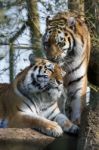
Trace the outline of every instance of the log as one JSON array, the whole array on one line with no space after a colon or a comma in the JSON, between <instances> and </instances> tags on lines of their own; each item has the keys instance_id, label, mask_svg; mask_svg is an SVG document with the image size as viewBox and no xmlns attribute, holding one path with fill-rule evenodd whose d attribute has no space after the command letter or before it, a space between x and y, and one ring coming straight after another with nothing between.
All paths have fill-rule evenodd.
<instances>
[{"instance_id":1,"label":"log","mask_svg":"<svg viewBox=\"0 0 99 150\"><path fill-rule=\"evenodd\" d=\"M77 141L78 137L76 136L64 134L64 135L58 138L54 138L40 133L34 130L30 129L26 129L10 128L6 128L4 129L0 129L0 150L56 150L71 150L73 146L73 150L76 150L77 145Z\"/></svg>"},{"instance_id":2,"label":"log","mask_svg":"<svg viewBox=\"0 0 99 150\"><path fill-rule=\"evenodd\" d=\"M34 130L30 129L27 128L27 129L10 128L8 128L2 129L4 128L0 129L0 150L41 150L45 148L48 144L52 143L55 139L55 138L42 134Z\"/></svg>"}]
</instances>

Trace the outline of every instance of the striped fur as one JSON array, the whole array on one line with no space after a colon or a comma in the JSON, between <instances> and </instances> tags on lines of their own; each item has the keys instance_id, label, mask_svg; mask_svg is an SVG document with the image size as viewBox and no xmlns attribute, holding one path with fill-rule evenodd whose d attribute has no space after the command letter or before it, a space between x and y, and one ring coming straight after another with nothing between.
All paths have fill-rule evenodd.
<instances>
[{"instance_id":1,"label":"striped fur","mask_svg":"<svg viewBox=\"0 0 99 150\"><path fill-rule=\"evenodd\" d=\"M79 16L75 13L65 12L63 12L58 14L52 18L48 17L46 21L46 25L47 25L45 33L43 37L43 43L46 55L48 59L54 62L56 62L65 69L67 73L64 82L64 84L67 90L67 94L68 98L67 103L68 104L70 109L71 109L71 113L69 115L71 120L76 123L80 125L80 118L84 100L83 100L86 94L87 82L87 70L90 54L90 35L87 27L84 21L81 16Z\"/></svg>"},{"instance_id":2,"label":"striped fur","mask_svg":"<svg viewBox=\"0 0 99 150\"><path fill-rule=\"evenodd\" d=\"M78 129L77 125L72 124L67 117L63 114L61 112L58 106L58 100L61 96L64 91L63 88L63 76L65 75L63 70L56 64L44 59L36 58L36 59L32 61L31 65L26 68L20 73L16 76L15 80L10 84L0 84L0 118L3 120L0 120L1 124L4 121L5 126L12 127L23 127L23 128L27 127L36 129L48 135L56 137L61 136L64 130L66 132L77 133Z\"/></svg>"}]
</instances>

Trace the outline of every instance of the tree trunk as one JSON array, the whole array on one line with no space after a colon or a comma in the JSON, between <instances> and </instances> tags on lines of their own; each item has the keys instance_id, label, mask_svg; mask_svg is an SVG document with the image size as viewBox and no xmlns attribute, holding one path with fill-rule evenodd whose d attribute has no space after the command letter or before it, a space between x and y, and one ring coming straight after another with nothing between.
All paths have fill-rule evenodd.
<instances>
[{"instance_id":1,"label":"tree trunk","mask_svg":"<svg viewBox=\"0 0 99 150\"><path fill-rule=\"evenodd\" d=\"M0 150L43 150L48 144L52 143L55 139L55 138L44 135L34 130L26 128L26 129L10 128L6 128L4 129L0 129Z\"/></svg>"},{"instance_id":2,"label":"tree trunk","mask_svg":"<svg viewBox=\"0 0 99 150\"><path fill-rule=\"evenodd\" d=\"M97 92L92 91L91 98L90 106L85 108L85 109L82 114L81 126L81 130L78 142L78 145L77 150L99 150L99 91Z\"/></svg>"},{"instance_id":3,"label":"tree trunk","mask_svg":"<svg viewBox=\"0 0 99 150\"><path fill-rule=\"evenodd\" d=\"M10 44L9 55L9 73L10 83L13 81L14 77L14 51L13 44Z\"/></svg>"},{"instance_id":4,"label":"tree trunk","mask_svg":"<svg viewBox=\"0 0 99 150\"><path fill-rule=\"evenodd\" d=\"M42 55L41 48L41 37L40 28L39 17L37 3L39 1L35 0L27 0L28 13L28 17L29 23L31 34L31 41L32 45L35 45L35 51L33 48L33 52L34 52L36 56L41 56Z\"/></svg>"},{"instance_id":5,"label":"tree trunk","mask_svg":"<svg viewBox=\"0 0 99 150\"><path fill-rule=\"evenodd\" d=\"M86 19L89 27L89 31L90 31L92 41L91 44L92 48L91 49L91 54L89 66L88 73L88 77L90 82L94 84L99 86L99 0L85 0L85 9Z\"/></svg>"}]
</instances>

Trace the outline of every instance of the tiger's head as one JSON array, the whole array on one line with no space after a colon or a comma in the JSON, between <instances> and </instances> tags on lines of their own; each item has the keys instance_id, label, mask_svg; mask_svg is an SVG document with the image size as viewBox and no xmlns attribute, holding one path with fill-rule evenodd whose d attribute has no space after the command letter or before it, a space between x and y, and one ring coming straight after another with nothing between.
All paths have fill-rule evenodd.
<instances>
[{"instance_id":1,"label":"tiger's head","mask_svg":"<svg viewBox=\"0 0 99 150\"><path fill-rule=\"evenodd\" d=\"M51 20L49 16L46 21L46 25L47 25L45 33L43 37L43 42L45 53L46 51L47 58L58 63L61 62L63 62L64 59L67 59L71 57L76 55L76 56L83 53L84 41L85 43L84 39L86 39L87 34L86 36L87 29L84 22L80 17L76 17L69 13L60 13L53 17Z\"/></svg>"},{"instance_id":2,"label":"tiger's head","mask_svg":"<svg viewBox=\"0 0 99 150\"><path fill-rule=\"evenodd\" d=\"M64 71L56 64L51 62L46 59L36 58L31 54L29 57L31 64L25 71L24 69L24 77L21 78L21 75L22 73L19 75L18 75L20 78L18 81L18 86L19 90L20 90L25 94L27 93L31 95L35 93L47 92L49 94L53 97L56 95L58 96L56 97L60 97L62 93L63 89L63 78L65 75L65 71Z\"/></svg>"}]
</instances>

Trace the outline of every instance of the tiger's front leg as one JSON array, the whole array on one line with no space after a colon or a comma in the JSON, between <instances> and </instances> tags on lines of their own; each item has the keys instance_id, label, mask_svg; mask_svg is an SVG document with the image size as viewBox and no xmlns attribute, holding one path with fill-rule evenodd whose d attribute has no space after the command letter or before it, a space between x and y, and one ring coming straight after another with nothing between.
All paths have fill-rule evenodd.
<instances>
[{"instance_id":1,"label":"tiger's front leg","mask_svg":"<svg viewBox=\"0 0 99 150\"><path fill-rule=\"evenodd\" d=\"M72 97L71 98L71 110L72 108L71 117L71 121L76 124L79 125L80 125L81 118L81 114L86 104L86 100L87 86L87 80L86 76L79 82L81 83L77 85L79 86L75 86L75 90Z\"/></svg>"},{"instance_id":2,"label":"tiger's front leg","mask_svg":"<svg viewBox=\"0 0 99 150\"><path fill-rule=\"evenodd\" d=\"M21 128L19 127L24 128L33 128L38 130L41 131L41 132L46 134L50 136L57 137L61 136L63 134L63 130L62 129L57 123L58 122L51 121L47 119L40 116L31 116L26 114L22 115L24 114L18 114L10 121L8 122L10 122L8 126L11 127L16 127Z\"/></svg>"},{"instance_id":3,"label":"tiger's front leg","mask_svg":"<svg viewBox=\"0 0 99 150\"><path fill-rule=\"evenodd\" d=\"M80 125L81 115L81 103L80 98L76 98L78 99L73 99L71 103L71 110L72 108L71 116L71 120L74 124L79 125Z\"/></svg>"},{"instance_id":4,"label":"tiger's front leg","mask_svg":"<svg viewBox=\"0 0 99 150\"><path fill-rule=\"evenodd\" d=\"M63 131L68 133L77 134L79 133L79 127L71 122L66 116L67 115L65 115L61 113L60 113L56 116L55 121L59 123L58 124L62 127Z\"/></svg>"}]
</instances>

